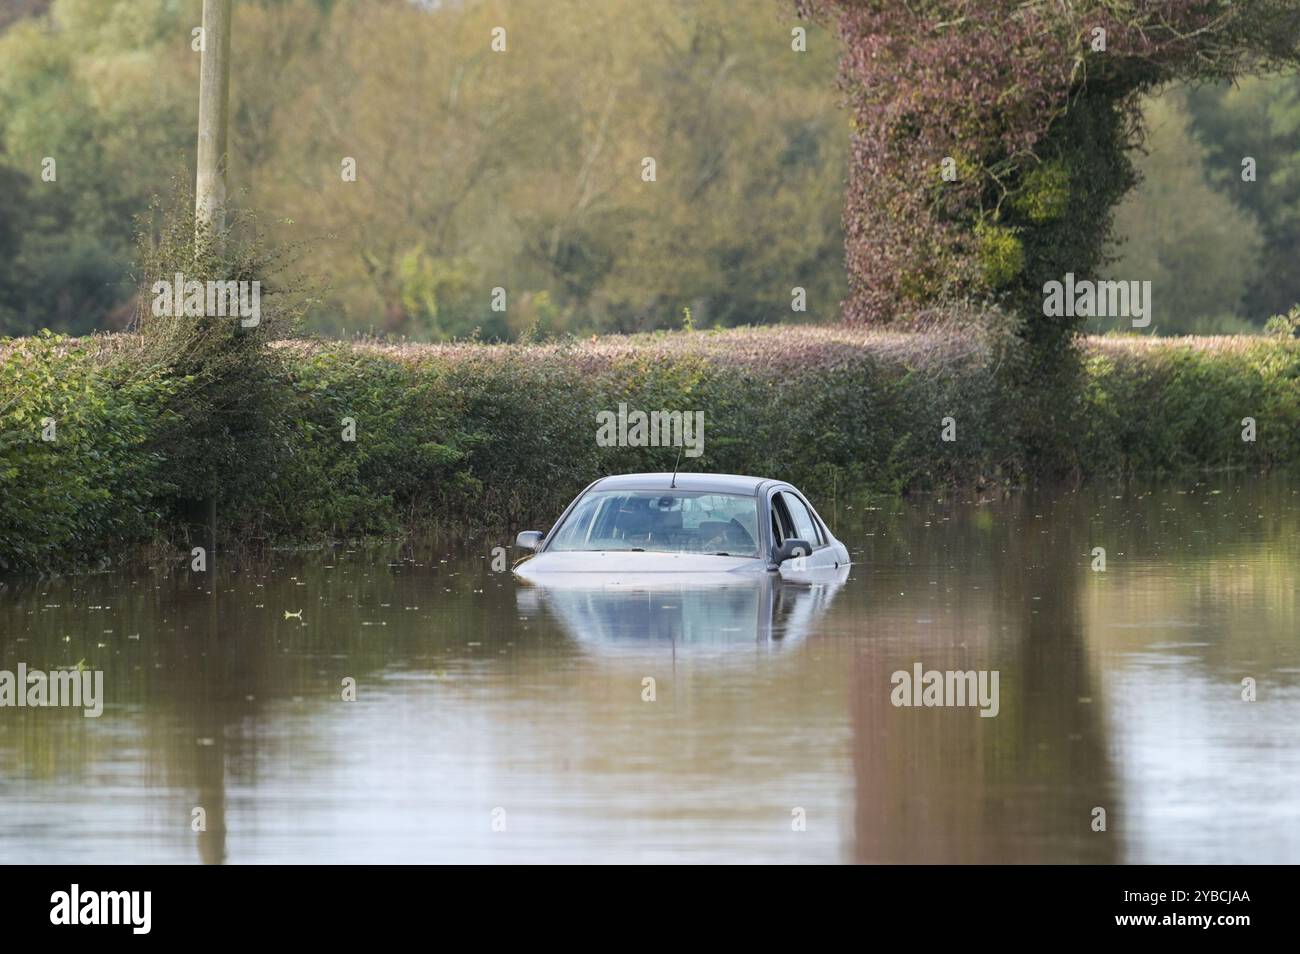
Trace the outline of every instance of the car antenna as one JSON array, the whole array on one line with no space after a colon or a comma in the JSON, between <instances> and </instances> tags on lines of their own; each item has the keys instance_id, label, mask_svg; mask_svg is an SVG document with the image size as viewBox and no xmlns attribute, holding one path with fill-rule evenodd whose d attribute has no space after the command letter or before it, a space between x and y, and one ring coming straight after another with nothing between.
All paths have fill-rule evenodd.
<instances>
[{"instance_id":1,"label":"car antenna","mask_svg":"<svg viewBox=\"0 0 1300 954\"><path fill-rule=\"evenodd\" d=\"M670 489L675 489L675 481L682 454L682 449L680 446L675 464L671 482L670 483Z\"/></svg>"}]
</instances>

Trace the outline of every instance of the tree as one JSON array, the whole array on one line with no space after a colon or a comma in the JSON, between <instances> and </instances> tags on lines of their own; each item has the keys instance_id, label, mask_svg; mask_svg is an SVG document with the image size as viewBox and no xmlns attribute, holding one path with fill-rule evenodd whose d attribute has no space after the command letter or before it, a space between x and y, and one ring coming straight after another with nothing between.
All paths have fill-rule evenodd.
<instances>
[{"instance_id":1,"label":"tree","mask_svg":"<svg viewBox=\"0 0 1300 954\"><path fill-rule=\"evenodd\" d=\"M1193 129L1206 151L1208 179L1240 209L1259 221L1264 240L1255 277L1246 290L1243 305L1245 314L1257 324L1276 314L1285 313L1300 300L1300 268L1296 267L1296 251L1300 246L1300 78L1289 76L1264 78L1250 77L1235 85L1209 85L1192 91L1188 98Z\"/></svg>"},{"instance_id":2,"label":"tree","mask_svg":"<svg viewBox=\"0 0 1300 954\"><path fill-rule=\"evenodd\" d=\"M678 326L688 305L698 326L832 317L845 293L840 215L849 131L834 85L837 42L825 29L809 25L805 52L791 49L791 22L778 0L601 0L493 0L416 4L403 0L241 0L229 94L227 218L254 208L275 243L300 249L299 276L330 282L309 320L319 333L378 330L425 340L471 334L509 338L537 324L548 333ZM201 0L56 0L46 17L14 23L0 38L0 164L18 172L34 201L15 204L18 258L0 262L0 278L51 292L23 291L11 326L20 332L47 324L79 332L112 324L133 292L126 279L135 219L174 178L194 176L200 55L191 49L191 31L201 23ZM42 155L60 160L57 187L34 181ZM649 154L659 161L658 182L642 183L639 163ZM508 29L508 53L489 47L496 26ZM792 288L806 288L807 312L791 311ZM505 313L490 307L497 285L509 291ZM355 181L341 176L343 159L355 159Z\"/></svg>"},{"instance_id":3,"label":"tree","mask_svg":"<svg viewBox=\"0 0 1300 954\"><path fill-rule=\"evenodd\" d=\"M844 318L851 322L891 321L922 305L956 297L1000 301L1020 313L1020 334L1047 352L1061 350L1078 319L1046 320L1041 311L1043 284L1067 271L1089 278L1103 263L1115 205L1136 182L1129 154L1138 139L1141 94L1177 80L1223 80L1293 65L1299 60L1300 4L1293 0L1157 0L1054 2L934 0L808 0L802 8L833 19L846 47L840 70L856 126L844 224L851 293Z\"/></svg>"},{"instance_id":4,"label":"tree","mask_svg":"<svg viewBox=\"0 0 1300 954\"><path fill-rule=\"evenodd\" d=\"M1124 281L1143 278L1152 282L1151 329L1160 333L1245 332L1255 330L1242 316L1246 314L1245 297L1260 276L1260 259L1266 248L1255 213L1238 207L1223 188L1212 184L1214 163L1207 163L1207 150L1195 136L1187 107L1188 91L1178 87L1143 103L1143 120L1147 132L1141 156L1135 162L1142 181L1116 209L1116 231L1123 241L1108 250L1114 261L1102 267L1102 278ZM1119 317L1089 321L1089 331L1129 330L1128 321ZM1265 284L1286 280L1286 273L1274 275Z\"/></svg>"},{"instance_id":5,"label":"tree","mask_svg":"<svg viewBox=\"0 0 1300 954\"><path fill-rule=\"evenodd\" d=\"M182 169L193 146L195 56L188 47L191 15L164 0L59 0L45 16L19 20L0 33L0 168L0 179L14 181L13 188L0 188L0 216L18 239L12 252L0 257L0 285L12 289L7 331L26 333L44 327L76 334L127 323L135 290L127 279L135 234L134 217L147 207L150 196ZM43 178L47 158L53 161L51 179Z\"/></svg>"}]
</instances>

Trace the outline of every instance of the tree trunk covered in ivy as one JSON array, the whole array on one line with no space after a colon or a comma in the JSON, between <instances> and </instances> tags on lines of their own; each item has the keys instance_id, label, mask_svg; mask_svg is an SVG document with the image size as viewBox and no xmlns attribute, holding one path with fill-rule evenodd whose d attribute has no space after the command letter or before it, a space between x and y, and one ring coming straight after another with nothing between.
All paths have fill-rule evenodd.
<instances>
[{"instance_id":1,"label":"tree trunk covered in ivy","mask_svg":"<svg viewBox=\"0 0 1300 954\"><path fill-rule=\"evenodd\" d=\"M1000 365L1007 422L1014 422L1014 439L1044 473L1069 470L1071 417L1082 412L1081 372L1073 344L1081 317L1045 315L1045 282L1098 278L1116 206L1137 181L1129 155L1141 140L1140 95L1171 81L1219 80L1291 66L1299 60L1300 0L1078 0L1072 3L1011 0L801 0L799 11L834 24L844 44L840 79L852 117L852 152L844 218L849 293L842 318L849 323L891 323L950 302L1000 307L1008 317L1008 348Z\"/></svg>"},{"instance_id":2,"label":"tree trunk covered in ivy","mask_svg":"<svg viewBox=\"0 0 1300 954\"><path fill-rule=\"evenodd\" d=\"M997 302L1021 316L1023 335L1042 344L1070 335L1077 320L1043 318L1043 284L1068 272L1092 279L1102 263L1115 205L1136 182L1128 153L1141 139L1139 95L1172 80L1218 80L1295 65L1300 34L1300 0L1157 0L1052 2L1015 0L803 0L800 11L833 23L845 44L840 74L853 122L853 154L844 214L850 291L843 318L850 323L886 323L938 302L957 300Z\"/></svg>"}]
</instances>

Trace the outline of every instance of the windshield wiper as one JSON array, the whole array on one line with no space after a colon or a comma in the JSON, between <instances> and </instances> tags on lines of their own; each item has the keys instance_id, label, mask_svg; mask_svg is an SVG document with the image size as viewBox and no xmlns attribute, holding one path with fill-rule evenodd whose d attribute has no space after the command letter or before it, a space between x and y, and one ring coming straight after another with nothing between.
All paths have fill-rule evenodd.
<instances>
[{"instance_id":1,"label":"windshield wiper","mask_svg":"<svg viewBox=\"0 0 1300 954\"><path fill-rule=\"evenodd\" d=\"M725 556L732 556L729 552L724 551L720 551L712 554L712 555Z\"/></svg>"}]
</instances>

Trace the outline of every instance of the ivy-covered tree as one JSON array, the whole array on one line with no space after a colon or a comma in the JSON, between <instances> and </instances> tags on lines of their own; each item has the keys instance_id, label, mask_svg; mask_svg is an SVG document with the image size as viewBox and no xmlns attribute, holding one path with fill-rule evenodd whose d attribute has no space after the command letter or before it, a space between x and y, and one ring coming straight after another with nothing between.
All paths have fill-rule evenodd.
<instances>
[{"instance_id":1,"label":"ivy-covered tree","mask_svg":"<svg viewBox=\"0 0 1300 954\"><path fill-rule=\"evenodd\" d=\"M844 42L840 76L853 117L852 161L844 217L850 290L843 317L850 323L893 321L929 304L954 299L998 301L1023 317L1021 335L1056 352L1068 341L1078 319L1042 317L1042 285L1069 270L1081 278L1094 276L1104 260L1115 204L1136 182L1129 155L1141 135L1140 96L1169 82L1219 80L1285 68L1299 60L1300 0L1075 0L909 0L803 0L800 12L833 22Z\"/></svg>"}]
</instances>

